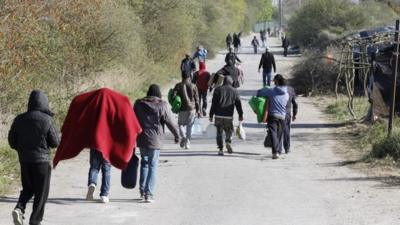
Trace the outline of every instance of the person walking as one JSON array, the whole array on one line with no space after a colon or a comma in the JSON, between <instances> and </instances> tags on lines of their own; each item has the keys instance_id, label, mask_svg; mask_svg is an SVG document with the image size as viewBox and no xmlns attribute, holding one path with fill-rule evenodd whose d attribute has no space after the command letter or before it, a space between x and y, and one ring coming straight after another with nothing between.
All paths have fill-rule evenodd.
<instances>
[{"instance_id":1,"label":"person walking","mask_svg":"<svg viewBox=\"0 0 400 225\"><path fill-rule=\"evenodd\" d=\"M154 201L155 187L158 163L158 159L160 155L160 150L162 147L162 142L161 140L164 133L164 125L166 125L173 135L175 143L179 143L179 136L177 127L172 120L172 112L168 108L166 102L161 99L162 95L159 86L153 83L148 89L146 97L136 101L134 105L134 111L138 119L143 131L137 138L137 145L140 150L141 158L139 188L141 198L150 203Z\"/></svg>"},{"instance_id":2,"label":"person walking","mask_svg":"<svg viewBox=\"0 0 400 225\"><path fill-rule=\"evenodd\" d=\"M226 54L225 59L225 60L226 65L230 59L233 63L234 61L234 66L236 63L237 62L241 63L242 61L238 58L237 54L233 52L233 48L231 48L233 47L229 48L229 52Z\"/></svg>"},{"instance_id":3,"label":"person walking","mask_svg":"<svg viewBox=\"0 0 400 225\"><path fill-rule=\"evenodd\" d=\"M289 99L286 107L286 111L285 124L283 132L283 146L286 154L290 153L290 138L291 122L296 120L297 113L298 111L298 105L296 101L296 96L294 88L291 86L287 85L287 90L289 97ZM293 114L291 114L292 108L293 110Z\"/></svg>"},{"instance_id":4,"label":"person walking","mask_svg":"<svg viewBox=\"0 0 400 225\"><path fill-rule=\"evenodd\" d=\"M241 41L239 36L235 33L233 35L233 39L234 53L236 53L237 55L239 47L241 46Z\"/></svg>"},{"instance_id":5,"label":"person walking","mask_svg":"<svg viewBox=\"0 0 400 225\"><path fill-rule=\"evenodd\" d=\"M257 50L259 46L260 45L258 40L256 36L254 36L251 42L251 46L252 45L254 50L254 54L257 54Z\"/></svg>"},{"instance_id":6,"label":"person walking","mask_svg":"<svg viewBox=\"0 0 400 225\"><path fill-rule=\"evenodd\" d=\"M284 36L282 40L282 46L284 49L284 57L287 57L288 51L288 50L290 43L289 39L285 36Z\"/></svg>"},{"instance_id":7,"label":"person walking","mask_svg":"<svg viewBox=\"0 0 400 225\"><path fill-rule=\"evenodd\" d=\"M208 52L203 46L199 45L196 49L196 50L193 55L192 59L195 60L197 58L200 64L202 61L204 64L207 57Z\"/></svg>"},{"instance_id":8,"label":"person walking","mask_svg":"<svg viewBox=\"0 0 400 225\"><path fill-rule=\"evenodd\" d=\"M272 68L276 74L276 66L274 56L270 51L269 53L269 49L270 48L266 47L265 52L262 56L259 64L258 71L259 73L262 66L263 70L263 75L262 73L263 79L263 86L270 86L272 74Z\"/></svg>"},{"instance_id":9,"label":"person walking","mask_svg":"<svg viewBox=\"0 0 400 225\"><path fill-rule=\"evenodd\" d=\"M226 37L226 45L228 50L230 50L232 46L233 40L233 39L230 33L228 33L228 35Z\"/></svg>"},{"instance_id":10,"label":"person walking","mask_svg":"<svg viewBox=\"0 0 400 225\"><path fill-rule=\"evenodd\" d=\"M173 90L173 97L174 99L177 95L181 97L182 101L182 106L178 114L178 118L179 132L181 137L180 146L181 148L190 149L190 144L192 129L194 122L196 116L200 118L199 107L199 100L197 87L193 84L191 82L190 78L190 74L182 72L182 81L176 84Z\"/></svg>"},{"instance_id":11,"label":"person walking","mask_svg":"<svg viewBox=\"0 0 400 225\"><path fill-rule=\"evenodd\" d=\"M243 121L243 112L240 97L236 89L232 87L233 81L230 76L226 76L224 80L224 84L222 86L215 89L212 100L212 104L209 117L211 123L215 114L215 125L217 129L217 135L216 140L219 151L218 150L218 155L224 156L223 147L223 132L225 132L225 142L227 151L229 154L233 154L232 143L232 137L234 130L233 121L234 107L239 115L239 121Z\"/></svg>"},{"instance_id":12,"label":"person walking","mask_svg":"<svg viewBox=\"0 0 400 225\"><path fill-rule=\"evenodd\" d=\"M191 80L193 78L193 74L196 69L196 65L192 58L191 57L189 53L188 53L184 55L186 56L184 57L186 58L182 59L180 68L182 73L188 73Z\"/></svg>"},{"instance_id":13,"label":"person walking","mask_svg":"<svg viewBox=\"0 0 400 225\"><path fill-rule=\"evenodd\" d=\"M96 188L98 175L101 170L102 178L100 192L100 201L103 203L108 203L109 201L110 182L111 178L111 165L108 161L104 159L101 152L97 149L90 149L90 158L89 160L90 164L88 176L88 190L86 196L86 200L90 201L94 201L94 192Z\"/></svg>"},{"instance_id":14,"label":"person walking","mask_svg":"<svg viewBox=\"0 0 400 225\"><path fill-rule=\"evenodd\" d=\"M195 72L194 75L193 83L195 83L199 94L199 106L201 106L201 112L203 116L207 116L207 101L208 83L209 81L211 76L209 72L206 69L206 64L201 62L200 61L199 67L199 71Z\"/></svg>"},{"instance_id":15,"label":"person walking","mask_svg":"<svg viewBox=\"0 0 400 225\"><path fill-rule=\"evenodd\" d=\"M216 76L218 75L229 76L232 78L233 82L233 87L236 88L240 87L239 76L240 76L240 72L238 68L236 67L235 66L233 60L230 59L224 67L217 71L215 76L214 77L213 83L216 83L219 76Z\"/></svg>"},{"instance_id":16,"label":"person walking","mask_svg":"<svg viewBox=\"0 0 400 225\"><path fill-rule=\"evenodd\" d=\"M257 92L257 97L264 97L268 98L269 109L268 114L268 133L267 138L269 134L271 139L272 145L272 159L278 159L280 154L282 153L282 139L283 131L285 124L286 112L286 108L289 98L285 84L285 80L282 75L278 74L274 78L274 82L276 86L273 88L263 88Z\"/></svg>"},{"instance_id":17,"label":"person walking","mask_svg":"<svg viewBox=\"0 0 400 225\"><path fill-rule=\"evenodd\" d=\"M45 205L48 198L51 174L50 155L50 148L54 148L58 146L60 141L52 117L55 115L50 111L48 99L44 92L37 90L33 90L30 95L28 105L28 111L17 116L14 120L9 131L8 137L8 141L11 148L17 151L20 164L20 168L22 188L17 204L12 213L13 220L15 225L22 225L23 223L26 206L32 197L34 197L32 211L29 221L29 225L39 225L43 219L45 209Z\"/></svg>"}]
</instances>

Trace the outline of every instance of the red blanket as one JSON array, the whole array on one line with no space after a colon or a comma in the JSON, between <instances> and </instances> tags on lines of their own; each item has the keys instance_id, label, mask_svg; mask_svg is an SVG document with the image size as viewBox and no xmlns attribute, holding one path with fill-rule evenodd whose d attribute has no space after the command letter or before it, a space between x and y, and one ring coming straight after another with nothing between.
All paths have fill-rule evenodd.
<instances>
[{"instance_id":1,"label":"red blanket","mask_svg":"<svg viewBox=\"0 0 400 225\"><path fill-rule=\"evenodd\" d=\"M142 130L134 112L131 103L127 97L107 88L104 88L90 92L85 93L75 97L72 102L62 128L62 134L60 146L58 148L53 163L55 168L59 161L72 158L76 156L85 148L89 148L96 149L102 153L104 159L108 161L114 166L120 169L124 169L127 165L134 151L136 144L136 137Z\"/></svg>"}]
</instances>

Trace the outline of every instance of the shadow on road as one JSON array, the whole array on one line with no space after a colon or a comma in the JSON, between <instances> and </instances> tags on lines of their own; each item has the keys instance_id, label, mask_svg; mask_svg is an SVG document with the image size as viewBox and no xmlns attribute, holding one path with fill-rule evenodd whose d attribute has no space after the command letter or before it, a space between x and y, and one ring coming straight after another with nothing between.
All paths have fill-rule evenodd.
<instances>
[{"instance_id":1,"label":"shadow on road","mask_svg":"<svg viewBox=\"0 0 400 225\"><path fill-rule=\"evenodd\" d=\"M350 177L338 178L326 179L322 179L319 181L324 181L343 182L369 182L373 181L380 182L380 184L378 185L373 185L377 188L396 188L400 187L400 177L396 176L375 176L373 177Z\"/></svg>"},{"instance_id":2,"label":"shadow on road","mask_svg":"<svg viewBox=\"0 0 400 225\"><path fill-rule=\"evenodd\" d=\"M330 128L336 128L343 127L346 125L343 123L318 123L320 124L312 123L293 123L291 126L292 129L311 129ZM243 126L249 128L265 128L266 126L266 124L254 123L243 123Z\"/></svg>"},{"instance_id":3,"label":"shadow on road","mask_svg":"<svg viewBox=\"0 0 400 225\"><path fill-rule=\"evenodd\" d=\"M95 201L87 201L86 199L82 198L49 198L47 201L47 203L53 204L57 204L64 205L80 203L89 204L95 203L98 204L100 203L100 199L99 201L93 200ZM128 203L132 202L133 203L138 202L142 202L143 200L138 198L136 199L110 199L110 202L123 203ZM19 198L11 197L6 197L2 196L1 198L0 196L0 203L17 203L18 199Z\"/></svg>"}]
</instances>

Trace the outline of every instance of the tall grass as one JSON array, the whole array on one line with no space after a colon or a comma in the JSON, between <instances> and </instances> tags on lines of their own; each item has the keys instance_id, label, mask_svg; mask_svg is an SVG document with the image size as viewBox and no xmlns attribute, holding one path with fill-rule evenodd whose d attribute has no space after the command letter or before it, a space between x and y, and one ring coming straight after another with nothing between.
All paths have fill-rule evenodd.
<instances>
[{"instance_id":1,"label":"tall grass","mask_svg":"<svg viewBox=\"0 0 400 225\"><path fill-rule=\"evenodd\" d=\"M11 149L4 143L0 143L0 195L2 195L8 192L10 192L12 185L18 182L19 172L19 164L18 159L17 152Z\"/></svg>"}]
</instances>

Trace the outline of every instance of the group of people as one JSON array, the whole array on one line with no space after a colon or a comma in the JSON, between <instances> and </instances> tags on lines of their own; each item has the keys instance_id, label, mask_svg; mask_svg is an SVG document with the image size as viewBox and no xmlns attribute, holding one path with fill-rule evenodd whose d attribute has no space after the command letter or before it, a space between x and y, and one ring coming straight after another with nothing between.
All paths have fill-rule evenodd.
<instances>
[{"instance_id":1,"label":"group of people","mask_svg":"<svg viewBox=\"0 0 400 225\"><path fill-rule=\"evenodd\" d=\"M174 137L174 142L179 144L181 148L190 149L190 145L193 125L197 117L207 117L207 93L213 91L209 115L209 121L214 123L217 131L216 140L218 150L217 154L223 157L225 149L228 154L233 154L232 140L234 129L233 123L235 108L238 114L238 120L243 121L243 111L240 96L237 90L240 85L241 70L237 68L237 64L242 62L237 55L238 44L234 40L239 36L234 33L233 48L227 36L227 46L229 50L225 58L225 66L212 75L206 69L207 50L200 45L194 54L186 54L181 63L181 81L173 87L173 96L179 96L182 100L182 104L179 110L177 123L174 122L171 110L163 99L160 87L156 84L151 84L145 97L135 101L133 109L143 130L137 138L137 146L140 150L141 159L140 168L139 189L141 198L148 203L154 201L156 175L165 125L170 130ZM42 91L34 90L30 94L27 112L21 114L16 117L10 129L8 139L10 146L18 152L21 168L22 189L16 206L12 213L14 224L22 225L27 202L34 196L33 208L29 224L34 225L40 224L43 218L45 204L48 198L51 172L50 159L50 149L59 146L60 140L52 118L54 114L50 111L48 98ZM262 89L257 92L257 96L268 97L269 103L268 136L272 143L272 158L277 159L282 152L282 145L286 153L290 152L290 122L296 119L297 111L294 89L287 85L282 75L277 74L274 78L275 87ZM110 178L111 165L97 149L90 149L90 164L86 200L93 200L99 172L103 173L100 191L100 200L104 203L109 202ZM271 86L272 69L276 72L275 58L266 46L266 52L262 55L259 66L259 70L263 67L263 87ZM196 64L194 59L198 59L199 70L196 70Z\"/></svg>"},{"instance_id":2,"label":"group of people","mask_svg":"<svg viewBox=\"0 0 400 225\"><path fill-rule=\"evenodd\" d=\"M233 46L235 54L236 53L238 53L238 51L241 46L241 38L242 32L237 33L233 33L233 35L232 36L229 32L228 35L226 37L226 46L228 50Z\"/></svg>"}]
</instances>

